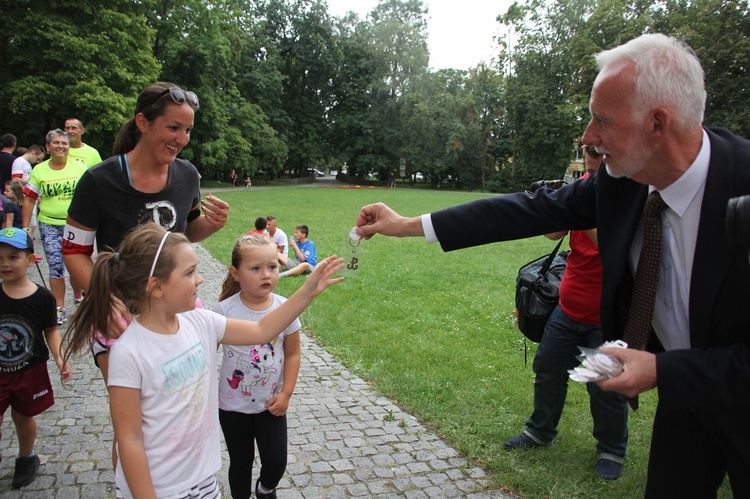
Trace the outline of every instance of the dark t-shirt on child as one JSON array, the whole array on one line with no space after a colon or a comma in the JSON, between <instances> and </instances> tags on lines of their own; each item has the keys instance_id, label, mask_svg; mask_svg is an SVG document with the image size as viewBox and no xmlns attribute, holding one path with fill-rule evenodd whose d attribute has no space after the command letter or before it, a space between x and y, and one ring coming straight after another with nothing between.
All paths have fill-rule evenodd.
<instances>
[{"instance_id":1,"label":"dark t-shirt on child","mask_svg":"<svg viewBox=\"0 0 750 499\"><path fill-rule=\"evenodd\" d=\"M45 329L57 326L56 307L55 299L49 290L39 286L36 292L26 298L16 299L9 297L0 286L0 373L17 373L37 363L45 362L50 358L44 334Z\"/></svg>"}]
</instances>

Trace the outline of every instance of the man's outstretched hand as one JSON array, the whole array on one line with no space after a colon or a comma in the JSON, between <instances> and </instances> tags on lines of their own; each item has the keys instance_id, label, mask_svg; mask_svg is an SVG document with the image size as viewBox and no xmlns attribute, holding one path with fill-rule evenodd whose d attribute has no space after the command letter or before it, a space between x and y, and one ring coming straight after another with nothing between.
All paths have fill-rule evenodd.
<instances>
[{"instance_id":1,"label":"man's outstretched hand","mask_svg":"<svg viewBox=\"0 0 750 499\"><path fill-rule=\"evenodd\" d=\"M400 215L383 203L376 203L362 207L357 218L356 226L360 235L366 239L370 239L374 234L380 234L388 236L403 237L409 237L424 236L424 232L422 226L421 217L406 218Z\"/></svg>"}]
</instances>

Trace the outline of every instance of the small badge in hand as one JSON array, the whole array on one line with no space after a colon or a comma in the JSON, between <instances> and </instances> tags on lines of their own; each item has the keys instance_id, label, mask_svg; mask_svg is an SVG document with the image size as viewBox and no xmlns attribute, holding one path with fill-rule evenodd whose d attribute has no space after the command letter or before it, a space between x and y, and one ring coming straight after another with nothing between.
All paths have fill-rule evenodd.
<instances>
[{"instance_id":1,"label":"small badge in hand","mask_svg":"<svg viewBox=\"0 0 750 499\"><path fill-rule=\"evenodd\" d=\"M357 227L354 227L345 234L342 247L341 254L345 262L344 267L340 273L347 277L357 277L361 268L361 255L365 241L359 233Z\"/></svg>"}]
</instances>

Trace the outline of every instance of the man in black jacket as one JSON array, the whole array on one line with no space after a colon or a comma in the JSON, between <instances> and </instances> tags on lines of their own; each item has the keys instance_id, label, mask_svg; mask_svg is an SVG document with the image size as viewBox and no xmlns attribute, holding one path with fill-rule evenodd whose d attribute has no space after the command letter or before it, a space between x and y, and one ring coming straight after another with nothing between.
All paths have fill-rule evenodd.
<instances>
[{"instance_id":1,"label":"man in black jacket","mask_svg":"<svg viewBox=\"0 0 750 499\"><path fill-rule=\"evenodd\" d=\"M727 199L750 192L750 142L721 129L703 129L702 122L706 96L701 65L690 47L663 35L650 33L596 56L600 72L593 86L590 103L591 119L582 140L604 154L605 167L595 179L576 182L559 190L540 189L532 199L522 193L485 199L414 218L403 218L381 203L361 209L357 222L361 235L420 236L439 242L446 251L564 230L597 228L603 273L601 316L604 340L621 339L631 303L633 280L643 242L641 216L648 192L658 191L668 208L662 212L662 252L649 352L631 350L615 354L625 362L624 374L599 385L631 397L658 386L659 402L655 419L646 495L652 497L700 497L714 495L727 473L736 496L750 496L750 428L746 423L750 399L750 337L744 309L750 302L750 271L745 253L730 245L724 230ZM451 229L461 225L460 235Z\"/></svg>"}]
</instances>

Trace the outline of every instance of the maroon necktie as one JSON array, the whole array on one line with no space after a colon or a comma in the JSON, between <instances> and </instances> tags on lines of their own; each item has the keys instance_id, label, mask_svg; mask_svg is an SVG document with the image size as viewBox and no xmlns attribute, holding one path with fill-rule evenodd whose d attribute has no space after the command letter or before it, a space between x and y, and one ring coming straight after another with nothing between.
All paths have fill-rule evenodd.
<instances>
[{"instance_id":1,"label":"maroon necktie","mask_svg":"<svg viewBox=\"0 0 750 499\"><path fill-rule=\"evenodd\" d=\"M661 213L667 206L662 199L658 191L653 191L648 197L642 214L643 243L636 271L628 318L624 332L623 338L630 348L641 350L645 349L651 332L662 247L662 232ZM638 407L637 397L628 401L634 410Z\"/></svg>"}]
</instances>

